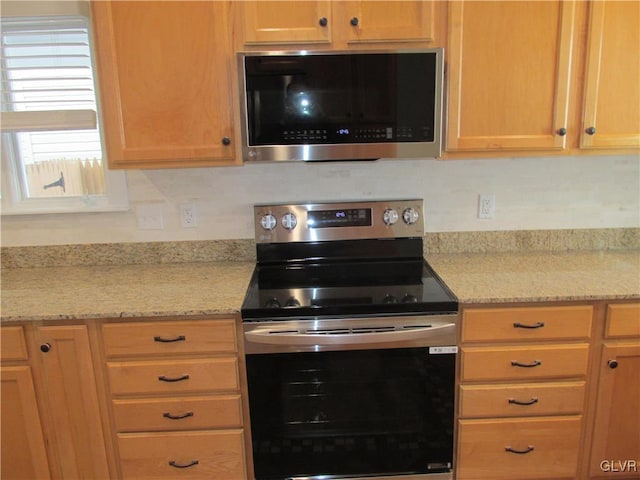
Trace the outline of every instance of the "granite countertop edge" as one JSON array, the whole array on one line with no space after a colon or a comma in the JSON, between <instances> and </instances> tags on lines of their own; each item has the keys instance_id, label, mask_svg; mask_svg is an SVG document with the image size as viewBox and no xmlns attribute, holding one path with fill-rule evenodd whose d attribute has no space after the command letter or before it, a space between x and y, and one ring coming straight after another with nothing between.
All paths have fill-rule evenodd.
<instances>
[{"instance_id":1,"label":"granite countertop edge","mask_svg":"<svg viewBox=\"0 0 640 480\"><path fill-rule=\"evenodd\" d=\"M2 270L2 309L0 319L1 324L32 321L80 321L93 319L187 317L238 315L254 268L254 261L235 261L165 264L13 268ZM532 252L507 253L439 254L426 255L427 261L457 296L461 305L555 302L627 301L640 299L640 250L620 251Z\"/></svg>"}]
</instances>

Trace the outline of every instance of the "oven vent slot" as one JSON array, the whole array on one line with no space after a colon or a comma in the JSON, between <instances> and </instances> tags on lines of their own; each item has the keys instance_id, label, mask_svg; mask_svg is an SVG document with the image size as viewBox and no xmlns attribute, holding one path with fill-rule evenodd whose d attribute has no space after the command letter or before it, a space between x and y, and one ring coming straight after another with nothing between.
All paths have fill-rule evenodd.
<instances>
[{"instance_id":1,"label":"oven vent slot","mask_svg":"<svg viewBox=\"0 0 640 480\"><path fill-rule=\"evenodd\" d=\"M351 327L347 328L342 327L332 328L293 329L271 330L267 332L270 335L346 335L369 334L381 333L398 332L412 330L422 330L434 327L430 324L424 324L422 325L406 325L398 326L394 325L374 326Z\"/></svg>"}]
</instances>

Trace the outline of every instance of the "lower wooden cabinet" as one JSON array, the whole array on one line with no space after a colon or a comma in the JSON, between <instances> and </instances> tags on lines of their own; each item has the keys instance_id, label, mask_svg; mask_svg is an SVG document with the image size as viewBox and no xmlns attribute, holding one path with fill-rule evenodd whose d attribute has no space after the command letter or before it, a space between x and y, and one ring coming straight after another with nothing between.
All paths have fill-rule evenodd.
<instances>
[{"instance_id":1,"label":"lower wooden cabinet","mask_svg":"<svg viewBox=\"0 0 640 480\"><path fill-rule=\"evenodd\" d=\"M236 330L236 320L232 318L217 318L189 321L177 319L106 323L102 325L102 345L112 412L116 434L115 445L120 478L129 480L190 478L195 479L240 480L247 478L246 437L244 433L244 409L241 394L241 365Z\"/></svg>"},{"instance_id":2,"label":"lower wooden cabinet","mask_svg":"<svg viewBox=\"0 0 640 480\"><path fill-rule=\"evenodd\" d=\"M8 480L19 479L50 479L50 475L39 410L37 404L31 369L28 365L0 367L2 402L0 403L1 425L0 449L1 453L0 478Z\"/></svg>"},{"instance_id":3,"label":"lower wooden cabinet","mask_svg":"<svg viewBox=\"0 0 640 480\"><path fill-rule=\"evenodd\" d=\"M604 334L599 363L596 367L598 385L594 427L592 438L589 471L591 478L640 478L640 303L608 305Z\"/></svg>"},{"instance_id":4,"label":"lower wooden cabinet","mask_svg":"<svg viewBox=\"0 0 640 480\"><path fill-rule=\"evenodd\" d=\"M460 459L456 477L461 480L528 480L565 478L570 479L576 478L582 426L582 416L561 417L553 417L479 420L461 420L459 425L458 452Z\"/></svg>"},{"instance_id":5,"label":"lower wooden cabinet","mask_svg":"<svg viewBox=\"0 0 640 480\"><path fill-rule=\"evenodd\" d=\"M536 480L540 479L571 480L578 478L581 465L585 417L585 406L589 369L591 328L594 312L593 305L463 308L461 331L459 409L456 475L457 480Z\"/></svg>"},{"instance_id":6,"label":"lower wooden cabinet","mask_svg":"<svg viewBox=\"0 0 640 480\"><path fill-rule=\"evenodd\" d=\"M87 327L83 325L54 325L46 326L27 325L18 327L2 327L3 351L7 345L7 357L3 355L2 382L2 479L106 479L110 478L102 419ZM23 346L22 353L17 353L11 338Z\"/></svg>"},{"instance_id":7,"label":"lower wooden cabinet","mask_svg":"<svg viewBox=\"0 0 640 480\"><path fill-rule=\"evenodd\" d=\"M241 429L215 431L195 431L148 433L118 434L118 441L122 479L151 480L184 478L195 479L239 480L246 477L243 452L244 448L243 433Z\"/></svg>"}]
</instances>

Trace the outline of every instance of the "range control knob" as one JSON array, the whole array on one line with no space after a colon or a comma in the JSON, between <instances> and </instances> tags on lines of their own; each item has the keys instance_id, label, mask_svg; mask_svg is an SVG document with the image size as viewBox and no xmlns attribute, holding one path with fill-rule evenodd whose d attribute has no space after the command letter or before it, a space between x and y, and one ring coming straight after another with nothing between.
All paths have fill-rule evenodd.
<instances>
[{"instance_id":1,"label":"range control knob","mask_svg":"<svg viewBox=\"0 0 640 480\"><path fill-rule=\"evenodd\" d=\"M398 220L399 216L396 210L392 209L386 209L383 214L383 222L387 225L391 225L395 224Z\"/></svg>"},{"instance_id":2,"label":"range control knob","mask_svg":"<svg viewBox=\"0 0 640 480\"><path fill-rule=\"evenodd\" d=\"M276 217L274 215L270 214L265 214L267 215L263 215L260 221L261 226L266 230L271 231L276 227L277 223Z\"/></svg>"},{"instance_id":3,"label":"range control knob","mask_svg":"<svg viewBox=\"0 0 640 480\"><path fill-rule=\"evenodd\" d=\"M419 215L418 211L413 208L409 207L411 208L406 208L403 212L403 221L408 225L414 224L419 219Z\"/></svg>"},{"instance_id":4,"label":"range control knob","mask_svg":"<svg viewBox=\"0 0 640 480\"><path fill-rule=\"evenodd\" d=\"M292 213L286 213L282 218L282 224L285 229L290 230L294 229L295 228L297 224L297 220L296 216Z\"/></svg>"}]
</instances>

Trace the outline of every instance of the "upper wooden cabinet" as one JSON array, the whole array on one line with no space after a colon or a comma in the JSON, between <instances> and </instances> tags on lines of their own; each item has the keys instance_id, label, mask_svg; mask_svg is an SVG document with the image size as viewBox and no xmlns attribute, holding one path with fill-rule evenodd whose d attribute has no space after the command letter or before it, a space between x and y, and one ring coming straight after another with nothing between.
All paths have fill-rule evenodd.
<instances>
[{"instance_id":1,"label":"upper wooden cabinet","mask_svg":"<svg viewBox=\"0 0 640 480\"><path fill-rule=\"evenodd\" d=\"M570 67L575 8L573 2L550 1L486 2L456 2L449 2L448 80L449 88L448 122L446 149L450 151L521 150L549 150L562 149L565 145L569 96Z\"/></svg>"},{"instance_id":2,"label":"upper wooden cabinet","mask_svg":"<svg viewBox=\"0 0 640 480\"><path fill-rule=\"evenodd\" d=\"M243 15L243 44L248 45L291 44L322 44L336 48L347 48L353 44L388 42L421 42L426 45L434 41L437 1L304 1L303 2L285 1L258 1L240 2Z\"/></svg>"},{"instance_id":3,"label":"upper wooden cabinet","mask_svg":"<svg viewBox=\"0 0 640 480\"><path fill-rule=\"evenodd\" d=\"M588 24L588 39L585 76L585 90L580 144L580 148L611 148L640 147L640 57L638 50L640 43L640 3L625 1L595 1L590 3L590 12Z\"/></svg>"},{"instance_id":4,"label":"upper wooden cabinet","mask_svg":"<svg viewBox=\"0 0 640 480\"><path fill-rule=\"evenodd\" d=\"M599 1L589 2L555 1L471 2L449 2L448 35L448 122L446 150L450 152L545 152L577 152L581 149L632 149L640 147L640 59L637 48L640 43L640 5L636 2Z\"/></svg>"},{"instance_id":5,"label":"upper wooden cabinet","mask_svg":"<svg viewBox=\"0 0 640 480\"><path fill-rule=\"evenodd\" d=\"M235 163L232 111L232 57L228 2L96 1L92 4L103 126L110 168L158 168L231 164Z\"/></svg>"}]
</instances>

